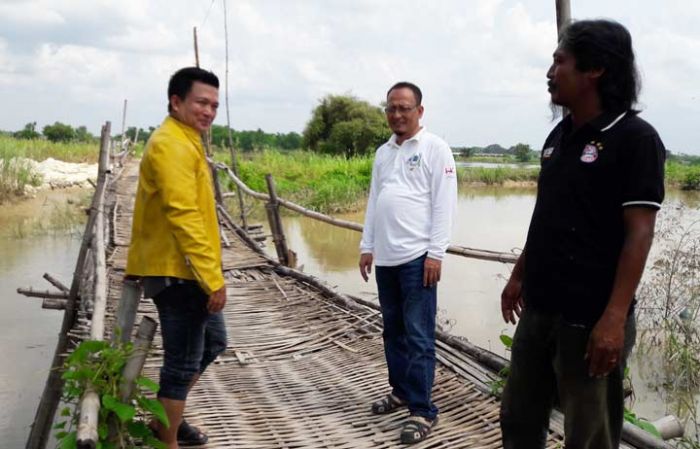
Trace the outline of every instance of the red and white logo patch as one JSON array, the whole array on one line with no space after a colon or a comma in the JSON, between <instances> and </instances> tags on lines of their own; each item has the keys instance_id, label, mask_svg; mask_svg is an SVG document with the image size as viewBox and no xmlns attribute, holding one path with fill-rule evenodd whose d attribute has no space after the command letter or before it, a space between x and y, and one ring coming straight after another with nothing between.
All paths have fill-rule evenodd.
<instances>
[{"instance_id":1,"label":"red and white logo patch","mask_svg":"<svg viewBox=\"0 0 700 449\"><path fill-rule=\"evenodd\" d=\"M587 144L584 148L580 158L581 161L587 163L591 163L598 159L598 149L596 145L591 144Z\"/></svg>"},{"instance_id":2,"label":"red and white logo patch","mask_svg":"<svg viewBox=\"0 0 700 449\"><path fill-rule=\"evenodd\" d=\"M455 171L456 171L454 166L448 166L444 168L444 172L446 177L451 177L455 176Z\"/></svg>"}]
</instances>

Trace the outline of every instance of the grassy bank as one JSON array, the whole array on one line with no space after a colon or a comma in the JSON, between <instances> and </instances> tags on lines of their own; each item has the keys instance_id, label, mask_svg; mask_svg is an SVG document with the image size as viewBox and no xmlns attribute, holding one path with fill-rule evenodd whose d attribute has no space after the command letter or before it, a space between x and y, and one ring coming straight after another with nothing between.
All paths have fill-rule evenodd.
<instances>
[{"instance_id":1,"label":"grassy bank","mask_svg":"<svg viewBox=\"0 0 700 449\"><path fill-rule=\"evenodd\" d=\"M366 157L348 159L341 156L331 156L302 151L287 152L266 151L259 153L245 154L239 163L241 177L244 182L253 189L260 192L267 192L265 174L273 173L278 195L294 202L321 212L332 213L355 210L359 201L364 199L367 193L371 176L372 158ZM219 153L217 158L228 162L228 155Z\"/></svg>"}]
</instances>

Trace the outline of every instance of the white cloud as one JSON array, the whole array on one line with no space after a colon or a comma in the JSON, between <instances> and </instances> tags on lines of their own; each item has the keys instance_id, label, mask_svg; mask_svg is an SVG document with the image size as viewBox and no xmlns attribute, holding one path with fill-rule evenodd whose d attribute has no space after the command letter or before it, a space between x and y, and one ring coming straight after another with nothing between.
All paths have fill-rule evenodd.
<instances>
[{"instance_id":1,"label":"white cloud","mask_svg":"<svg viewBox=\"0 0 700 449\"><path fill-rule=\"evenodd\" d=\"M231 113L234 127L248 129L260 128L272 132L301 131L319 97L331 93L351 93L378 105L390 84L403 78L417 82L425 90L426 125L456 145L526 142L537 148L550 128L545 76L556 41L554 5L536 0L445 0L429 3L423 0L285 1L229 1ZM223 80L225 51L221 0L216 0L202 28L211 0L121 0L38 0L8 2L4 0L0 8L0 93L15 108L0 110L0 129L18 129L27 121L51 122L59 120L97 130L102 120L120 121L122 98L129 98L129 121L143 127L161 122L165 108L165 90L169 75L178 67L193 64L192 26L198 26L201 66L213 69ZM700 2L670 0L662 7L653 0L589 0L572 4L575 17L615 17L631 30L645 83L642 99L647 108L644 114L659 130L670 148L700 152L692 132L699 117L697 80L700 76L700 62L694 55L700 54Z\"/></svg>"}]
</instances>

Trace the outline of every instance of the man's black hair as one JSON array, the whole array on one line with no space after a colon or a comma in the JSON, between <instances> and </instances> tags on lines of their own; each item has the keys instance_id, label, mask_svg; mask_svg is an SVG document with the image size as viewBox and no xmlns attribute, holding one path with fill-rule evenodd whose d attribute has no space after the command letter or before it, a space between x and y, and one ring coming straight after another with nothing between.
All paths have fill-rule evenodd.
<instances>
[{"instance_id":1,"label":"man's black hair","mask_svg":"<svg viewBox=\"0 0 700 449\"><path fill-rule=\"evenodd\" d=\"M192 88L193 82L198 81L219 89L219 79L214 73L197 67L186 67L179 70L172 75L169 82L167 96L168 94L168 111L171 112L170 98L176 94L180 99L184 100Z\"/></svg>"},{"instance_id":2,"label":"man's black hair","mask_svg":"<svg viewBox=\"0 0 700 449\"><path fill-rule=\"evenodd\" d=\"M559 40L560 47L575 57L577 70L584 71L599 69L605 69L598 81L598 92L603 110L609 112L622 112L630 110L636 104L641 85L633 51L631 35L625 27L617 22L610 20L601 19L574 21L563 30Z\"/></svg>"},{"instance_id":3,"label":"man's black hair","mask_svg":"<svg viewBox=\"0 0 700 449\"><path fill-rule=\"evenodd\" d=\"M401 81L393 85L387 92L387 98L393 90L402 88L406 88L410 89L413 93L416 100L416 105L421 105L422 99L422 93L419 87L412 83L405 81Z\"/></svg>"}]
</instances>

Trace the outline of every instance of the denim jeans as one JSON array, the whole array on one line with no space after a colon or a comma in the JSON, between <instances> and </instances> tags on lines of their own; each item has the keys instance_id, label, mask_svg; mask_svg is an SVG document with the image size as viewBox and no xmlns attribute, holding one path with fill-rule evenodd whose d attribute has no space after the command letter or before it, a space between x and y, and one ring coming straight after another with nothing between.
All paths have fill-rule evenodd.
<instances>
[{"instance_id":1,"label":"denim jeans","mask_svg":"<svg viewBox=\"0 0 700 449\"><path fill-rule=\"evenodd\" d=\"M225 325L222 313L209 314L206 308L208 296L197 284L179 284L169 286L153 298L158 310L164 350L164 361L160 373L160 388L158 397L185 401L191 381L195 375L203 373L209 364L226 349L227 342Z\"/></svg>"},{"instance_id":2,"label":"denim jeans","mask_svg":"<svg viewBox=\"0 0 700 449\"><path fill-rule=\"evenodd\" d=\"M390 385L395 396L407 402L411 414L425 417L432 420L437 416L438 410L430 399L434 380L435 356L435 326L437 291L435 286L423 287L424 263L426 256L424 255L403 265L389 267L383 266L376 266L376 276L379 298L383 319L383 335L385 355L388 367Z\"/></svg>"},{"instance_id":3,"label":"denim jeans","mask_svg":"<svg viewBox=\"0 0 700 449\"><path fill-rule=\"evenodd\" d=\"M620 442L624 411L623 382L626 359L634 343L636 332L634 316L629 316L626 323L623 359L608 375L598 378L588 376L588 360L584 359L591 328L567 323L559 316L526 310L521 317L513 341L510 370L501 403L501 425L504 449L535 449L544 448L549 426L550 413L557 396L564 416L565 448L570 449L617 449Z\"/></svg>"}]
</instances>

